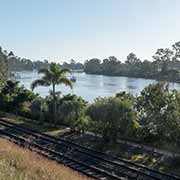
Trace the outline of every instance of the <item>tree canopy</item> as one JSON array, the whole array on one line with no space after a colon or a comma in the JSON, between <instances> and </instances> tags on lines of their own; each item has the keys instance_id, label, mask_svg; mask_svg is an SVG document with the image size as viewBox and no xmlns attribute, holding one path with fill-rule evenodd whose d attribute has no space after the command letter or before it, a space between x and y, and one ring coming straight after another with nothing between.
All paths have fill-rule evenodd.
<instances>
[{"instance_id":1,"label":"tree canopy","mask_svg":"<svg viewBox=\"0 0 180 180\"><path fill-rule=\"evenodd\" d=\"M51 93L53 97L53 102L54 110L53 108L54 114L54 120L56 124L57 106L57 98L56 85L61 84L63 84L72 88L72 84L71 80L66 77L66 73L70 73L72 71L68 68L63 68L58 65L55 63L51 63L49 68L43 68L38 71L39 74L43 74L43 76L39 79L38 79L33 82L32 81L31 88L32 90L38 86L48 86L52 85L52 89Z\"/></svg>"},{"instance_id":2,"label":"tree canopy","mask_svg":"<svg viewBox=\"0 0 180 180\"><path fill-rule=\"evenodd\" d=\"M180 82L180 42L175 42L177 43L173 44L171 48L162 48L158 49L152 57L152 61L146 60L142 60L135 55L137 54L131 53L130 53L124 61L124 63L117 59L116 57L112 56L103 60L98 59L94 58L86 61L84 65L84 71L89 74L99 74L113 76L125 76L130 77L147 78L159 80L163 80L175 82Z\"/></svg>"},{"instance_id":3,"label":"tree canopy","mask_svg":"<svg viewBox=\"0 0 180 180\"><path fill-rule=\"evenodd\" d=\"M3 52L1 46L0 48L0 83L3 83L6 79L7 81L8 75L8 64L7 57Z\"/></svg>"}]
</instances>

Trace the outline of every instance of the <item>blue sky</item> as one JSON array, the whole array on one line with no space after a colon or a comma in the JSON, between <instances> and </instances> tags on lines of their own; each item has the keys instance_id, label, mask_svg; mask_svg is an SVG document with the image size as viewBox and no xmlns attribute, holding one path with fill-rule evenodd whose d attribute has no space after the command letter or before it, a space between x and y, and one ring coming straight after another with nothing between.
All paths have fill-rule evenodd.
<instances>
[{"instance_id":1,"label":"blue sky","mask_svg":"<svg viewBox=\"0 0 180 180\"><path fill-rule=\"evenodd\" d=\"M51 61L61 62L73 59L83 62L84 60L96 57L102 59L114 55L120 60L124 61L129 52L134 52L139 57L143 59L150 59L157 48L169 47L175 42L180 40L180 0L12 0L0 0L0 46L9 51L12 50L18 56L34 59L47 59Z\"/></svg>"}]
</instances>

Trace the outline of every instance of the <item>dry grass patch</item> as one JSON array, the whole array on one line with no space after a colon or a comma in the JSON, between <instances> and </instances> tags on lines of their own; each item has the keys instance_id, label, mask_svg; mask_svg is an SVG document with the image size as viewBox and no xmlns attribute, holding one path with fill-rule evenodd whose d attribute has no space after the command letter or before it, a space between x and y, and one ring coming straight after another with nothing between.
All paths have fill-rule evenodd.
<instances>
[{"instance_id":1,"label":"dry grass patch","mask_svg":"<svg viewBox=\"0 0 180 180\"><path fill-rule=\"evenodd\" d=\"M13 143L12 143L7 140L0 138L0 180L90 180L90 179L62 165L60 165L53 161L47 159L35 153L25 149L19 147Z\"/></svg>"}]
</instances>

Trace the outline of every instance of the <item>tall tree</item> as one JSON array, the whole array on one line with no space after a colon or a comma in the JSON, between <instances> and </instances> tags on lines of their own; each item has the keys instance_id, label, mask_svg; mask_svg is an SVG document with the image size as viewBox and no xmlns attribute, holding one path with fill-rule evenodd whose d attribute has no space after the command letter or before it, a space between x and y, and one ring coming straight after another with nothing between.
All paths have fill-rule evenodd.
<instances>
[{"instance_id":1,"label":"tall tree","mask_svg":"<svg viewBox=\"0 0 180 180\"><path fill-rule=\"evenodd\" d=\"M94 103L89 106L86 113L90 118L90 123L92 123L91 127L94 132L97 133L101 134L106 143L109 141L114 143L117 139L118 134L119 135L124 136L134 136L135 131L138 127L138 123L137 123L135 114L133 111L132 103L130 95L123 93L118 95L116 96L118 97L102 98L97 98Z\"/></svg>"},{"instance_id":2,"label":"tall tree","mask_svg":"<svg viewBox=\"0 0 180 180\"><path fill-rule=\"evenodd\" d=\"M8 64L7 57L3 52L1 46L0 48L0 84L4 82L6 79L7 81L8 75Z\"/></svg>"},{"instance_id":3,"label":"tall tree","mask_svg":"<svg viewBox=\"0 0 180 180\"><path fill-rule=\"evenodd\" d=\"M43 68L38 71L39 74L43 74L43 76L39 79L35 80L31 85L32 91L35 87L40 86L48 86L52 85L52 93L51 91L53 98L53 103L54 119L55 124L56 122L57 107L56 96L56 85L61 84L63 84L72 88L72 84L71 80L68 79L65 75L66 73L70 73L71 72L69 68L63 68L59 66L55 63L51 63L49 68Z\"/></svg>"},{"instance_id":4,"label":"tall tree","mask_svg":"<svg viewBox=\"0 0 180 180\"><path fill-rule=\"evenodd\" d=\"M153 57L153 58L158 66L158 68L161 68L161 71L164 75L168 70L168 64L172 61L173 55L173 51L171 49L167 48L164 49L160 48L162 49L158 49Z\"/></svg>"},{"instance_id":5,"label":"tall tree","mask_svg":"<svg viewBox=\"0 0 180 180\"><path fill-rule=\"evenodd\" d=\"M127 57L127 59L125 63L129 64L134 65L138 63L140 63L140 59L138 58L137 58L136 54L132 53L130 53Z\"/></svg>"},{"instance_id":6,"label":"tall tree","mask_svg":"<svg viewBox=\"0 0 180 180\"><path fill-rule=\"evenodd\" d=\"M177 42L174 44L172 46L174 53L174 55L173 60L176 61L174 60L179 61L180 59L180 41L178 42Z\"/></svg>"},{"instance_id":7,"label":"tall tree","mask_svg":"<svg viewBox=\"0 0 180 180\"><path fill-rule=\"evenodd\" d=\"M179 141L180 133L179 129L180 125L180 105L179 107L180 101L179 96L180 94L176 91L170 91L169 89L169 85L166 83L162 82L155 84L151 84L148 86L142 91L140 96L138 96L137 101L137 108L138 114L137 112L139 122L142 129L142 136L146 142L149 141L155 141L159 140L160 142L164 141L169 140L170 142L174 140L177 142Z\"/></svg>"},{"instance_id":8,"label":"tall tree","mask_svg":"<svg viewBox=\"0 0 180 180\"><path fill-rule=\"evenodd\" d=\"M96 58L92 58L94 59L90 59L90 60L85 62L84 66L84 70L86 73L97 74L101 74L102 71L101 66L101 60L100 60Z\"/></svg>"}]
</instances>

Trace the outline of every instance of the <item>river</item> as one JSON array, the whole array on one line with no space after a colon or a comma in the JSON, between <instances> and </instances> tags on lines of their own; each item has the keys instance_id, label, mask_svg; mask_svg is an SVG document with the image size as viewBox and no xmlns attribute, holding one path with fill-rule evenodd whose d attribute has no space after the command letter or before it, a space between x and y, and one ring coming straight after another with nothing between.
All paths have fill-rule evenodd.
<instances>
[{"instance_id":1,"label":"river","mask_svg":"<svg viewBox=\"0 0 180 180\"><path fill-rule=\"evenodd\" d=\"M139 78L117 77L98 75L91 75L83 73L74 73L73 75L75 76L77 80L73 85L73 89L68 88L63 85L58 85L57 87L57 91L61 91L63 94L72 93L83 97L86 101L91 102L96 98L100 96L103 97L114 96L116 93L124 91L131 93L135 95L140 93L144 87L150 84L150 83L154 83L157 81L153 80ZM24 86L29 89L32 82L39 77L39 76L37 72L21 72L17 74L19 74L21 78L17 79ZM35 92L40 94L40 95L44 97L49 94L51 87L36 87ZM170 88L180 90L180 84L174 83L170 83Z\"/></svg>"}]
</instances>

